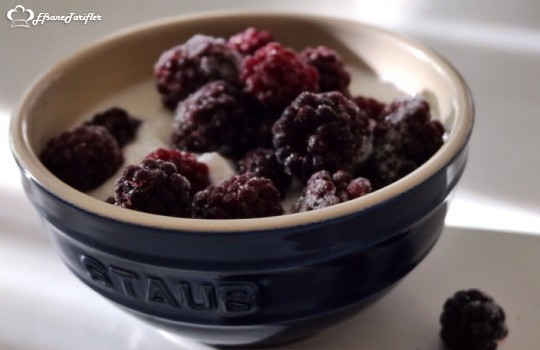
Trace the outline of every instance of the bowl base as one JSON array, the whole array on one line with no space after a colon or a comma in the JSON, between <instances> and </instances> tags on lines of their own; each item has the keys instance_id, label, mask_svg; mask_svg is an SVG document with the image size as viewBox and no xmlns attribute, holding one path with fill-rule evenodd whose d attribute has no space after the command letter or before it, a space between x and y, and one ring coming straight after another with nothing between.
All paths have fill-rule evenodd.
<instances>
[{"instance_id":1,"label":"bowl base","mask_svg":"<svg viewBox=\"0 0 540 350\"><path fill-rule=\"evenodd\" d=\"M339 323L353 316L389 292L398 283L394 283L376 294L339 310L311 317L294 320L289 322L251 326L207 326L175 322L144 315L123 307L123 309L152 324L161 328L160 332L168 339L174 343L185 346L186 338L220 349L262 349L281 346L292 343L298 342L316 335L323 330Z\"/></svg>"}]
</instances>

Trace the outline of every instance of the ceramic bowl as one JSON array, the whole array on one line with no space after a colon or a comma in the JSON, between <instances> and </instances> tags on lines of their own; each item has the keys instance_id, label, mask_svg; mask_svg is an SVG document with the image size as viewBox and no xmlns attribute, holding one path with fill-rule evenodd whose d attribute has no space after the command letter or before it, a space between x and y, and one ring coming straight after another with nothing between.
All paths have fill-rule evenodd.
<instances>
[{"instance_id":1,"label":"ceramic bowl","mask_svg":"<svg viewBox=\"0 0 540 350\"><path fill-rule=\"evenodd\" d=\"M224 346L264 346L290 342L313 334L350 316L385 293L424 259L437 240L443 228L449 195L461 176L466 163L467 147L473 123L473 109L470 94L462 78L446 60L421 44L385 30L349 20L301 15L244 13L203 15L170 19L143 25L104 39L56 65L32 85L14 112L11 128L11 147L22 174L25 191L41 218L65 264L81 281L118 306L158 327L209 344ZM448 130L446 142L431 159L401 180L361 198L316 211L260 219L220 220L181 219L138 212L113 206L67 186L44 167L37 157L47 140L77 123L99 106L115 103L139 114L164 113L152 81L152 67L162 51L180 43L197 33L226 37L250 26L267 29L285 45L298 49L308 46L327 45L340 52L353 74L353 92L388 101L399 93L427 95L434 114Z\"/></svg>"}]
</instances>

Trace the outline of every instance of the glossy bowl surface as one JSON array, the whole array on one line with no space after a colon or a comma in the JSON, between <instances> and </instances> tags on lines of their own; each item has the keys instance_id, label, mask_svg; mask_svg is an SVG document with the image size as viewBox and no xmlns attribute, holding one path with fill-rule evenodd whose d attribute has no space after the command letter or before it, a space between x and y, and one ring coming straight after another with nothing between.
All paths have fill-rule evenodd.
<instances>
[{"instance_id":1,"label":"glossy bowl surface","mask_svg":"<svg viewBox=\"0 0 540 350\"><path fill-rule=\"evenodd\" d=\"M349 316L385 293L419 263L435 244L444 225L448 196L458 181L466 164L467 146L473 123L473 108L468 89L459 74L440 56L418 43L382 29L347 20L299 15L246 13L203 15L171 19L143 25L102 40L60 63L37 80L22 99L13 117L10 136L13 153L21 169L25 190L51 235L63 260L78 278L105 297L126 310L165 329L211 344L237 346L270 345L289 342L312 334ZM106 105L121 105L137 115L147 115L150 125L153 117L164 113L152 83L152 67L161 52L198 33L226 37L250 26L268 29L281 42L296 49L324 44L340 52L353 74L353 92L389 101L400 91L411 95L420 93L428 97L434 114L448 129L447 141L431 159L411 174L391 185L361 198L317 211L269 218L238 220L209 220L181 219L136 212L115 207L70 188L47 171L37 157L46 141Z\"/></svg>"}]
</instances>

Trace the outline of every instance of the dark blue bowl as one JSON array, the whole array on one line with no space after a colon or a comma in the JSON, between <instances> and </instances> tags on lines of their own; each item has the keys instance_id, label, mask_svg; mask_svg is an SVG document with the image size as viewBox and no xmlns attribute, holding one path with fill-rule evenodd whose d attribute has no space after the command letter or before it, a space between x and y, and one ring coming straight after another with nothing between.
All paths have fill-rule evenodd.
<instances>
[{"instance_id":1,"label":"dark blue bowl","mask_svg":"<svg viewBox=\"0 0 540 350\"><path fill-rule=\"evenodd\" d=\"M266 346L289 342L308 336L353 314L385 293L422 261L436 242L444 225L448 197L464 170L473 117L473 110L467 87L456 71L439 56L419 44L383 30L350 21L302 16L245 14L182 18L145 26L102 41L59 64L36 82L23 99L14 116L11 131L12 150L23 174L24 188L51 235L64 262L80 280L123 309L160 327L205 343L226 346ZM300 46L318 43L345 47L348 65L360 61L370 74L382 76L405 89L429 89L437 105L440 118L449 130L445 144L428 162L398 182L359 199L317 211L262 219L215 221L171 218L131 211L109 205L70 188L47 171L36 157L46 140L77 120L87 109L127 86L150 78L149 68L162 50L198 32L218 35L228 35L253 24L271 30L278 39L297 32L307 33L302 37L295 37L285 44ZM106 78L110 83L97 88L87 87L87 79L101 73L104 66L115 67ZM74 99L77 89L90 89L84 98ZM129 57L139 57L132 65L121 64ZM359 55L368 48L369 54Z\"/></svg>"}]
</instances>

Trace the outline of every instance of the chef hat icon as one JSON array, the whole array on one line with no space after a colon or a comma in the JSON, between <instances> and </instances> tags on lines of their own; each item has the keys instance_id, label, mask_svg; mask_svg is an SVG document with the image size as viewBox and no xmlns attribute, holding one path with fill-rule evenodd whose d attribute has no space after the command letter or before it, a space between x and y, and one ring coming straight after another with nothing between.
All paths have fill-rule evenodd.
<instances>
[{"instance_id":1,"label":"chef hat icon","mask_svg":"<svg viewBox=\"0 0 540 350\"><path fill-rule=\"evenodd\" d=\"M30 26L28 22L34 18L34 12L30 9L25 9L22 5L18 5L12 9L7 12L7 17L12 23L11 28L22 27L29 28Z\"/></svg>"}]
</instances>

